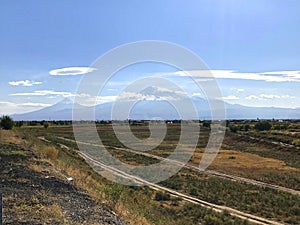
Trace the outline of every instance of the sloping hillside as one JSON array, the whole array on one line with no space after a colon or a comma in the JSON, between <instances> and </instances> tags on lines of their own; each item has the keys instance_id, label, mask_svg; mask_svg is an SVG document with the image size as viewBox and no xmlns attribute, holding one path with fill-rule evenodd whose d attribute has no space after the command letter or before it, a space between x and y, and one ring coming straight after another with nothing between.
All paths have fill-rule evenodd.
<instances>
[{"instance_id":1,"label":"sloping hillside","mask_svg":"<svg viewBox=\"0 0 300 225\"><path fill-rule=\"evenodd\" d=\"M3 224L28 224L32 225L37 224L110 224L121 225L125 224L117 215L106 206L92 199L88 194L74 186L70 178L69 179L54 169L50 162L43 160L28 148L25 149L20 141L11 137L9 143L5 141L5 137L3 137L0 146L0 192L3 196ZM49 156L56 153L54 149L49 148L48 151ZM5 135L3 131L1 136Z\"/></svg>"}]
</instances>

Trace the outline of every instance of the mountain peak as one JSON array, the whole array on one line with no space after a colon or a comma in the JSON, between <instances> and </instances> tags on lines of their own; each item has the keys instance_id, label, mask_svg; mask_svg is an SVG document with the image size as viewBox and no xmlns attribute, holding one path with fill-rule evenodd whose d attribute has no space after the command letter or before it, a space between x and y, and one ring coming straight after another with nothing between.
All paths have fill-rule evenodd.
<instances>
[{"instance_id":1,"label":"mountain peak","mask_svg":"<svg viewBox=\"0 0 300 225\"><path fill-rule=\"evenodd\" d=\"M74 104L74 98L68 97L65 98L57 103L56 104L72 105Z\"/></svg>"},{"instance_id":2,"label":"mountain peak","mask_svg":"<svg viewBox=\"0 0 300 225\"><path fill-rule=\"evenodd\" d=\"M154 86L149 86L140 92L140 94L147 96L153 96L157 99L171 98L172 99L181 99L185 97L185 96L184 92L178 90L168 89L170 88L165 88Z\"/></svg>"}]
</instances>

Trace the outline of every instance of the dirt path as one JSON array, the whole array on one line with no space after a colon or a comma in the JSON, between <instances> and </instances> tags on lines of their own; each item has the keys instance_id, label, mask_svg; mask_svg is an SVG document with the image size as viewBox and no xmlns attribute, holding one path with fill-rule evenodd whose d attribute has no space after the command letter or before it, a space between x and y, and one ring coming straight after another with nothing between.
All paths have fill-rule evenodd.
<instances>
[{"instance_id":1,"label":"dirt path","mask_svg":"<svg viewBox=\"0 0 300 225\"><path fill-rule=\"evenodd\" d=\"M270 140L265 138L261 138L255 137L248 135L241 134L237 134L237 136L242 137L247 137L252 140L258 141L258 142L260 141L273 144L275 145L282 146L289 148L300 149L300 147L297 147L291 144L288 144L283 142Z\"/></svg>"},{"instance_id":2,"label":"dirt path","mask_svg":"<svg viewBox=\"0 0 300 225\"><path fill-rule=\"evenodd\" d=\"M206 170L204 171L199 169L198 167L190 165L187 165L181 162L165 158L151 154L143 152L128 149L115 147L110 147L117 150L127 151L126 152L137 154L156 159L161 160L166 160L176 165L179 165L187 169L197 172L221 178L233 181L236 181L245 183L258 186L263 187L274 189L280 191L286 192L295 195L299 195L300 197L300 191L292 189L277 185L267 183L251 179L238 176L225 174L217 171L211 170ZM99 145L88 143L83 142L79 142L79 143L84 144L88 144L97 147L97 146L101 147L105 147L103 145ZM75 142L74 140L61 137L57 137L60 139L67 141Z\"/></svg>"},{"instance_id":3,"label":"dirt path","mask_svg":"<svg viewBox=\"0 0 300 225\"><path fill-rule=\"evenodd\" d=\"M167 188L147 181L136 176L131 175L124 172L113 167L105 165L104 163L98 161L93 159L92 157L87 154L78 151L78 154L88 161L92 162L97 165L110 172L117 176L128 179L137 183L145 185L155 190L159 190L167 192L174 196L179 197L185 200L186 201L193 203L198 204L204 207L209 208L215 211L220 212L225 211L229 212L232 216L235 216L239 218L249 220L249 221L257 224L270 225L282 225L284 224L274 221L273 221L260 217L237 210L229 207L213 204L202 200L179 192L172 189Z\"/></svg>"},{"instance_id":4,"label":"dirt path","mask_svg":"<svg viewBox=\"0 0 300 225\"><path fill-rule=\"evenodd\" d=\"M151 189L164 191L174 196L182 198L186 201L206 207L218 212L226 211L230 213L231 215L239 218L248 220L253 223L267 225L283 225L281 223L267 219L254 215L237 210L226 206L217 205L194 197L187 195L166 187L156 184L147 181L141 178L127 173L111 166L104 165L104 163L94 159L89 155L83 152L77 151L79 155L83 157L86 160L112 173L117 176L127 179L136 183L149 186ZM120 148L115 149L125 150L129 152L135 153L139 153L146 156L151 157L158 159L166 159L161 157L152 155L147 153L138 152L131 150ZM199 172L203 172L196 167L190 166L185 166L186 168L195 170ZM220 175L215 174L215 172L211 173L209 170L208 174L222 177L228 179L227 175L223 177L222 174ZM95 144L80 142L81 144L85 144L93 146L100 146ZM180 165L182 165L179 161L169 160L173 163ZM67 145L59 144L63 148L69 149ZM59 139L75 142L74 140L63 138ZM248 181L240 180L244 182L250 182Z\"/></svg>"}]
</instances>

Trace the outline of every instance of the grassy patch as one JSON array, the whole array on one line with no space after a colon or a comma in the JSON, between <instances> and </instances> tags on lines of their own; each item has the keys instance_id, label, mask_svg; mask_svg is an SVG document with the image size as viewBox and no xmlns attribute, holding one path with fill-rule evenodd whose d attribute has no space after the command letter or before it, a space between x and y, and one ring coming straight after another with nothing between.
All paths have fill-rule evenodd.
<instances>
[{"instance_id":1,"label":"grassy patch","mask_svg":"<svg viewBox=\"0 0 300 225\"><path fill-rule=\"evenodd\" d=\"M23 151L14 150L8 151L10 150L3 150L5 151L0 151L0 155L5 156L11 156L22 157L26 157L27 155L27 153Z\"/></svg>"},{"instance_id":2,"label":"grassy patch","mask_svg":"<svg viewBox=\"0 0 300 225\"><path fill-rule=\"evenodd\" d=\"M172 197L163 199L163 203L155 198L157 191L152 190L147 187L131 187L113 183L108 181L92 170L88 164L80 157L78 156L76 152L61 148L57 148L58 154L54 153L55 157L51 157L55 151L46 144L31 136L31 141L36 145L35 152L43 152L39 156L49 159L59 171L63 171L70 176L75 178L74 183L76 186L84 189L94 198L101 202L105 202L119 214L129 221L132 224L156 224L160 225L169 224L180 225L184 224L188 225L192 225L200 223L204 224L247 224L247 222L236 218L229 215L215 212L199 206L200 205L187 204L180 199ZM132 160L131 156L126 155L126 160ZM137 158L133 158L143 161L146 157ZM65 142L66 145L73 145L69 142ZM42 133L37 132L39 136ZM48 132L49 129L43 131ZM120 152L115 153L120 155ZM218 221L214 223L211 221Z\"/></svg>"},{"instance_id":3,"label":"grassy patch","mask_svg":"<svg viewBox=\"0 0 300 225\"><path fill-rule=\"evenodd\" d=\"M300 197L286 193L267 188L263 188L247 184L240 183L213 177L202 176L198 174L194 174L184 169L180 173L163 182L162 185L172 188L215 204L224 205L235 208L239 210L267 218L274 218L285 223L287 220L300 221L300 214L298 214L300 207ZM183 184L180 186L176 185L179 183Z\"/></svg>"}]
</instances>

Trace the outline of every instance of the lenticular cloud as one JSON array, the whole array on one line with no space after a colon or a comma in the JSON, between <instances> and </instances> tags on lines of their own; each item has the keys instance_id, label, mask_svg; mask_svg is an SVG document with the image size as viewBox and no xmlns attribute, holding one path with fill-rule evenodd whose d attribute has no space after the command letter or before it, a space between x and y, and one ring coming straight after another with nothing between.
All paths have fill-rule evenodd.
<instances>
[{"instance_id":1,"label":"lenticular cloud","mask_svg":"<svg viewBox=\"0 0 300 225\"><path fill-rule=\"evenodd\" d=\"M49 73L50 75L59 76L79 75L87 74L88 73L92 72L96 70L95 68L85 67L66 67L68 68L64 68L52 70Z\"/></svg>"}]
</instances>

